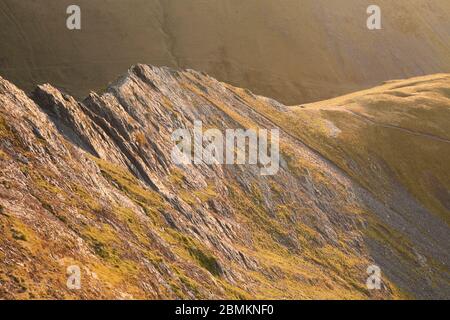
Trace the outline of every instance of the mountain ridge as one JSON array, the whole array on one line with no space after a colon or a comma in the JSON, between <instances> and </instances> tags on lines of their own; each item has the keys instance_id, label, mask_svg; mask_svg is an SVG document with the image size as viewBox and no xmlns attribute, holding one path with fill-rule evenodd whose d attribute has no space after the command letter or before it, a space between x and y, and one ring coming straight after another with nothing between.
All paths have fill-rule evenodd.
<instances>
[{"instance_id":1,"label":"mountain ridge","mask_svg":"<svg viewBox=\"0 0 450 320\"><path fill-rule=\"evenodd\" d=\"M137 64L102 94L91 93L82 103L48 84L38 86L30 97L9 82L0 78L0 122L2 171L0 177L1 227L5 235L0 241L0 295L5 297L88 298L329 298L448 298L448 224L442 223L449 215L436 204L442 199L445 208L446 174L435 175L434 186L444 186L441 197L428 190L426 199L420 199L404 180L384 181L385 174L398 169L388 156L374 148L380 159L371 163L380 178L366 181L365 171L360 172L362 154L353 153L347 142L341 147L353 162L353 171L341 160L340 152L329 153L334 141L358 132L359 120L352 118L345 120L357 129L346 128L336 115L332 119L320 104L290 107L191 70L180 71ZM176 166L170 158L172 130L191 127L194 120L202 120L206 127L227 128L280 128L281 166L279 174L262 178L252 165L234 166ZM441 115L448 111L449 75L427 77L413 95L431 110L439 105ZM366 288L367 266L378 264L384 273L382 291L371 291ZM82 271L82 290L73 292L65 287L66 267L80 264ZM391 198L379 190L394 183L402 187ZM345 104L353 108L368 95L362 94ZM393 100L392 106L399 109L407 96L403 94ZM311 114L326 125L306 121ZM377 100L384 97L383 89L374 89ZM373 117L374 109L364 109ZM437 145L443 153L449 150Z\"/></svg>"}]
</instances>

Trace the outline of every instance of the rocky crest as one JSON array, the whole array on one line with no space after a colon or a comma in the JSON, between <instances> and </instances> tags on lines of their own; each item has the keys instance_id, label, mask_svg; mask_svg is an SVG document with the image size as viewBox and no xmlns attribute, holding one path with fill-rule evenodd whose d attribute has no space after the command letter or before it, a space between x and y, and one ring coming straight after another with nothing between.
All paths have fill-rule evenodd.
<instances>
[{"instance_id":1,"label":"rocky crest","mask_svg":"<svg viewBox=\"0 0 450 320\"><path fill-rule=\"evenodd\" d=\"M421 113L435 117L435 106L445 116L450 110L450 76L443 75L401 83L389 83L377 91L347 97L333 103L334 109L319 105L290 107L218 81L202 73L137 65L100 95L92 92L82 103L48 84L40 86L29 96L7 81L0 78L0 267L0 298L144 298L148 299L201 298L281 298L286 299L321 298L446 298L450 297L449 274L449 171L448 164L437 159L434 165L413 167L426 173L435 189L412 189L403 178L413 169L404 164L398 167L384 153L367 143L353 153L356 134L361 127L382 135L391 130L410 136L420 131L428 146L448 160L448 118L435 122L433 127L402 127L397 123L386 127L377 122L379 114L359 113L368 96L372 103L388 91L397 91L392 106L398 114L406 96L402 89L420 85L427 87L413 94L421 103ZM206 128L280 128L281 166L278 175L262 176L254 165L175 165L171 159L172 131L181 128L191 128L195 120L201 120ZM383 289L371 291L366 288L367 267L378 264L383 273ZM69 265L79 265L82 273L82 290L68 290L66 270ZM425 198L416 195L416 191L430 196ZM422 164L430 159L417 158Z\"/></svg>"}]
</instances>

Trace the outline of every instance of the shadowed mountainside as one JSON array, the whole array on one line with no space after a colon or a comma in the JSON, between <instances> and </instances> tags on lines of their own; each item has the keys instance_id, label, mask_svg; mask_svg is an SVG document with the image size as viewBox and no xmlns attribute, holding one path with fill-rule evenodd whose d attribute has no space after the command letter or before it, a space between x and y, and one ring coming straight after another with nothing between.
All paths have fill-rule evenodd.
<instances>
[{"instance_id":1,"label":"shadowed mountainside","mask_svg":"<svg viewBox=\"0 0 450 320\"><path fill-rule=\"evenodd\" d=\"M82 103L48 84L38 86L30 96L0 77L0 278L0 298L292 298L446 298L450 297L449 276L449 162L450 76L444 74L391 82L373 89L315 104L290 107L221 82L203 73L136 65L100 95L92 92ZM170 157L173 146L171 135L176 128L192 128L194 120L202 120L205 128L280 128L281 169L275 176L261 176L257 167L250 165L175 165ZM374 264L380 266L383 274L383 290L370 292L366 287L367 267ZM70 292L66 286L66 267L77 264L82 269L82 289Z\"/></svg>"},{"instance_id":2,"label":"shadowed mountainside","mask_svg":"<svg viewBox=\"0 0 450 320\"><path fill-rule=\"evenodd\" d=\"M259 94L272 97L287 104L302 103L326 99L377 85L383 81L450 71L450 2L446 0L380 0L376 2L382 9L382 31L369 31L366 26L366 8L373 3L368 0L215 0L180 1L176 0L77 0L82 9L82 31L69 31L66 27L66 8L74 2L70 0L2 0L0 4L0 73L24 89L31 90L38 84L47 82L83 98L92 90L103 90L110 80L124 73L131 64L142 63L178 68L189 68L206 72L218 79L237 86L248 88Z\"/></svg>"}]
</instances>

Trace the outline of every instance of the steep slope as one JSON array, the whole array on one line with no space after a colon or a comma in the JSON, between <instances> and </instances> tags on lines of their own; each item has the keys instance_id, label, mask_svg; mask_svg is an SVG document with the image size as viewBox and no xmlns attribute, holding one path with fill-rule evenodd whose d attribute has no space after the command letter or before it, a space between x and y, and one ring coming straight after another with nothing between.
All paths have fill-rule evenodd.
<instances>
[{"instance_id":1,"label":"steep slope","mask_svg":"<svg viewBox=\"0 0 450 320\"><path fill-rule=\"evenodd\" d=\"M372 89L321 102L290 107L283 111L258 104L254 104L258 112L266 115L273 123L301 140L335 164L391 211L375 210L367 218L370 224L366 232L373 257L378 257L386 272L391 274L392 279L412 282L422 270L411 265L413 272L406 277L393 270L392 265L400 268L399 261L415 260L428 261L447 273L444 278L448 284L448 257L449 253L448 238L450 187L450 142L449 138L450 118L450 77L447 73L404 80L390 81L383 85ZM395 250L387 251L380 248L381 242L388 242ZM425 258L415 250L421 246L427 254Z\"/></svg>"},{"instance_id":2,"label":"steep slope","mask_svg":"<svg viewBox=\"0 0 450 320\"><path fill-rule=\"evenodd\" d=\"M0 73L24 89L32 90L36 84L48 82L84 98L91 90L103 90L109 81L126 72L129 66L138 62L204 71L220 80L269 96L288 104L318 101L376 85L387 80L450 71L450 3L446 0L380 0L375 3L382 8L382 30L372 32L366 28L367 8L374 2L367 0L245 0L194 0L181 1L165 0L108 0L102 1L80 0L76 2L82 9L82 31L69 31L66 27L66 8L74 2L67 0L21 0L3 0L0 4Z\"/></svg>"},{"instance_id":3,"label":"steep slope","mask_svg":"<svg viewBox=\"0 0 450 320\"><path fill-rule=\"evenodd\" d=\"M390 197L380 197L378 181L364 180L366 172L349 170L339 161L341 153L326 153L333 140L307 121L297 107L287 107L275 101L220 82L202 73L137 65L100 95L92 93L81 103L50 85L37 86L30 98L6 80L0 79L0 169L0 228L0 296L8 298L268 298L448 298L450 294L448 279L449 248L448 213L436 205L434 189L422 190L431 203L421 199L399 179L404 188ZM171 156L173 130L192 127L195 120L202 120L205 128L280 128L281 168L277 175L261 176L258 168L252 165L174 165ZM431 92L418 90L417 98L424 94L442 108L442 119L430 130L424 122L420 129L445 139L445 114L448 110L448 75L422 79L422 86L429 82ZM370 292L366 287L367 266L380 265L383 272L383 290ZM66 267L77 264L82 270L82 289L73 292L66 287ZM446 191L449 185L446 174L434 170L449 165L440 162L428 169ZM390 177L391 159L385 158L379 177ZM358 133L356 125L346 132L337 124L333 132ZM321 114L320 106L310 106L306 111ZM353 117L352 121L363 121L348 111L339 110ZM356 164L364 155L351 154ZM444 153L448 145L437 145ZM412 123L406 130L416 130ZM360 93L360 99L371 95Z\"/></svg>"},{"instance_id":4,"label":"steep slope","mask_svg":"<svg viewBox=\"0 0 450 320\"><path fill-rule=\"evenodd\" d=\"M450 96L450 77L447 73L397 81L389 81L383 86L330 100L308 105L292 107L293 113L297 116L295 122L309 122L309 128L303 132L305 139L337 163L364 185L386 198L395 192L399 183L405 188L430 211L440 216L449 224L450 196L448 188L450 184L449 160L450 154L450 111L448 107ZM333 135L332 130L337 130L333 139L322 139ZM403 202L400 207L405 206Z\"/></svg>"}]
</instances>

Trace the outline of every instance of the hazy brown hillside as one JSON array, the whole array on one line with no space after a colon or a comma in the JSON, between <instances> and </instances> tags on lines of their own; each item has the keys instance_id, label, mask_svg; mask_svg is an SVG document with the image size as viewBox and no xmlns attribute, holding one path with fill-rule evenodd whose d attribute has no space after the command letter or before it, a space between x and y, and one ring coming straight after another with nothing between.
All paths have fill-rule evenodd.
<instances>
[{"instance_id":1,"label":"hazy brown hillside","mask_svg":"<svg viewBox=\"0 0 450 320\"><path fill-rule=\"evenodd\" d=\"M66 8L73 0L1 0L0 5L0 72L21 87L30 90L37 84L49 82L78 96L86 96L91 89L104 89L110 80L125 72L130 64L145 63L204 71L219 79L277 99L289 104L317 101L375 85L385 80L442 72L450 72L450 2L446 0L380 0L376 3L382 7L383 31L369 31L366 27L366 8L374 1L358 0L215 0L126 0L76 0L82 8L82 31L70 31L65 28Z\"/></svg>"},{"instance_id":2,"label":"hazy brown hillside","mask_svg":"<svg viewBox=\"0 0 450 320\"><path fill-rule=\"evenodd\" d=\"M48 85L38 86L30 98L8 81L0 79L0 298L287 298L449 298L449 161L448 124L450 75L439 75L400 81L321 104L291 107L218 81L202 73L136 65L102 94L91 93L82 103ZM254 165L174 165L170 155L173 145L171 134L177 128L192 128L194 120L201 120L208 128L280 128L281 166L278 175L262 176ZM366 286L367 266L380 265L383 276L382 291L369 291ZM78 264L82 269L82 287L80 291L69 291L66 286L66 267Z\"/></svg>"}]
</instances>

